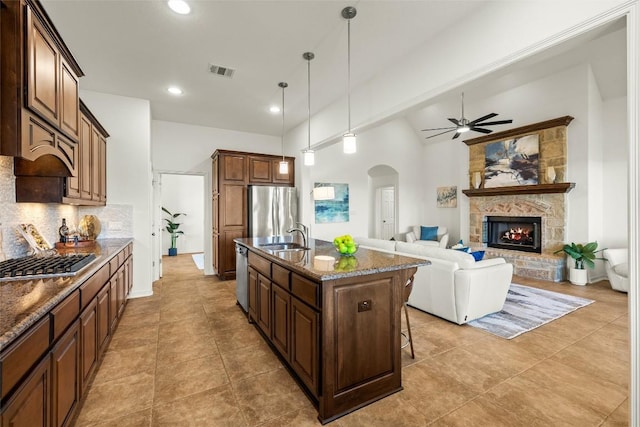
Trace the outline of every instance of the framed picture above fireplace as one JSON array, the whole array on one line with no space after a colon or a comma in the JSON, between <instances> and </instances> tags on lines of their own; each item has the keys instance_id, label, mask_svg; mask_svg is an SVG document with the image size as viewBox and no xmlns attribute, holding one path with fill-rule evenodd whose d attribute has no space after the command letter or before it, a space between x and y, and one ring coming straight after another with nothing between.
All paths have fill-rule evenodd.
<instances>
[{"instance_id":1,"label":"framed picture above fireplace","mask_svg":"<svg viewBox=\"0 0 640 427\"><path fill-rule=\"evenodd\" d=\"M516 138L487 143L485 148L484 188L501 187L519 185L538 185L539 157L539 135L536 133Z\"/></svg>"}]
</instances>

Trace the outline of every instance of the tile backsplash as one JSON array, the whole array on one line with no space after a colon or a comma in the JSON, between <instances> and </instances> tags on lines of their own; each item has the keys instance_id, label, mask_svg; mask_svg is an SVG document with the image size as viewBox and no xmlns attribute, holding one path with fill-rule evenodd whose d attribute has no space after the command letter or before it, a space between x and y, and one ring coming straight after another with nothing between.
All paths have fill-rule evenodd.
<instances>
[{"instance_id":1,"label":"tile backsplash","mask_svg":"<svg viewBox=\"0 0 640 427\"><path fill-rule=\"evenodd\" d=\"M88 207L59 204L27 203L15 203L15 178L13 172L13 157L0 156L0 260L28 255L30 249L28 244L16 229L19 224L24 223L34 224L42 236L52 245L58 240L58 230L64 217L69 226L75 226L83 215L96 215L100 221L102 231L97 238L133 237L133 207L129 205L108 205L104 207Z\"/></svg>"}]
</instances>

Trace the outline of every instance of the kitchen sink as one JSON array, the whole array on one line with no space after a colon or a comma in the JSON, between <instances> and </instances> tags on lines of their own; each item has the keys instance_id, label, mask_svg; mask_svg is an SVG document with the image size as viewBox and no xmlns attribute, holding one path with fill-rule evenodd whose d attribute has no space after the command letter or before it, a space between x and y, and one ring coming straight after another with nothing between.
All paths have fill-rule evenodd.
<instances>
[{"instance_id":1,"label":"kitchen sink","mask_svg":"<svg viewBox=\"0 0 640 427\"><path fill-rule=\"evenodd\" d=\"M272 251L305 251L310 249L302 245L302 244L294 242L276 242L274 243L267 243L259 245L261 247L267 250Z\"/></svg>"}]
</instances>

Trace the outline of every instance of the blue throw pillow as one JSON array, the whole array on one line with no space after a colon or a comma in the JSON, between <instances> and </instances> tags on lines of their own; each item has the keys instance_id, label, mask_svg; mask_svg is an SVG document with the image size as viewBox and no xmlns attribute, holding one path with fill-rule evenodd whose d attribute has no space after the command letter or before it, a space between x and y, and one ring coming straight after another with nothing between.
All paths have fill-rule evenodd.
<instances>
[{"instance_id":1,"label":"blue throw pillow","mask_svg":"<svg viewBox=\"0 0 640 427\"><path fill-rule=\"evenodd\" d=\"M429 227L421 226L421 233L420 240L424 240L437 241L437 235L438 227Z\"/></svg>"},{"instance_id":2,"label":"blue throw pillow","mask_svg":"<svg viewBox=\"0 0 640 427\"><path fill-rule=\"evenodd\" d=\"M482 260L485 253L485 251L474 251L476 252L471 252L471 254L474 258L476 262Z\"/></svg>"}]
</instances>

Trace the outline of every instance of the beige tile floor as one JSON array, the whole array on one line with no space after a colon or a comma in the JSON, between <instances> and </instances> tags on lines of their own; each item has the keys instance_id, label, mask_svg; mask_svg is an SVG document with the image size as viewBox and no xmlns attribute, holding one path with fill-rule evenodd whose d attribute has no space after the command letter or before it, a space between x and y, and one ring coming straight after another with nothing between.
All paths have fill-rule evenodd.
<instances>
[{"instance_id":1,"label":"beige tile floor","mask_svg":"<svg viewBox=\"0 0 640 427\"><path fill-rule=\"evenodd\" d=\"M629 349L627 296L611 290L606 281L584 287L514 278L514 282L594 299L595 303L511 340L501 339L469 326L459 326L413 309L410 313L416 356L415 361L409 357L408 348L403 351L403 391L365 407L331 423L337 426L628 426ZM163 258L165 277L154 284L154 296L130 300L76 419L75 426L319 426L315 409L235 303L235 282L206 277L195 266L189 254Z\"/></svg>"}]
</instances>

